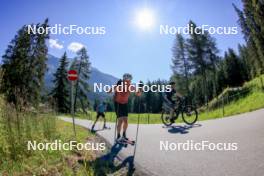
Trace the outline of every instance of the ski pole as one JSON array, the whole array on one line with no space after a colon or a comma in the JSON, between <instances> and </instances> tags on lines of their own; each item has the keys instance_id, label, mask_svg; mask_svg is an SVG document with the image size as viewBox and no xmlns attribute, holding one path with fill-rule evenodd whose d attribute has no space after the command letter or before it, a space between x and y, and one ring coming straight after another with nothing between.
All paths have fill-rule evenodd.
<instances>
[{"instance_id":1,"label":"ski pole","mask_svg":"<svg viewBox=\"0 0 264 176\"><path fill-rule=\"evenodd\" d=\"M133 163L134 163L136 151L137 145L138 134L139 128L140 113L140 102L141 104L140 100L141 100L139 96L138 99L139 100L138 113L137 126L136 133L135 144L133 156L134 156L133 159Z\"/></svg>"},{"instance_id":2,"label":"ski pole","mask_svg":"<svg viewBox=\"0 0 264 176\"><path fill-rule=\"evenodd\" d=\"M116 140L117 124L118 114L119 108L119 104L115 102L116 104L116 117L115 126L114 139L114 144Z\"/></svg>"}]
</instances>

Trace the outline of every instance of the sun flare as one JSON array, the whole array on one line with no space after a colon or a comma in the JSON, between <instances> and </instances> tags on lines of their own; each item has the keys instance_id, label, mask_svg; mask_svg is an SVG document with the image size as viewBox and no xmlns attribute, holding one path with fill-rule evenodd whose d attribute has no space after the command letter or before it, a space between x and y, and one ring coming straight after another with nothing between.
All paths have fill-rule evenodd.
<instances>
[{"instance_id":1,"label":"sun flare","mask_svg":"<svg viewBox=\"0 0 264 176\"><path fill-rule=\"evenodd\" d=\"M147 30L152 28L155 22L155 20L153 12L149 9L145 9L147 8L137 11L136 16L136 21L135 19L136 25L136 26L140 28L140 29Z\"/></svg>"}]
</instances>

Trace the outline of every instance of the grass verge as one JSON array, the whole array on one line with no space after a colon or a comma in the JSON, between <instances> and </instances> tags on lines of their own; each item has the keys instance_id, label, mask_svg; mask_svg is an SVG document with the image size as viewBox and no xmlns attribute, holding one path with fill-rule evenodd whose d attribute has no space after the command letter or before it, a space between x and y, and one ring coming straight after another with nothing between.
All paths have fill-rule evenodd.
<instances>
[{"instance_id":1,"label":"grass verge","mask_svg":"<svg viewBox=\"0 0 264 176\"><path fill-rule=\"evenodd\" d=\"M210 110L204 110L199 113L199 121L219 118L226 117L237 114L248 112L259 109L264 108L264 94L263 85L264 75L256 78L250 81L245 83L241 88L237 90L239 93L232 91L232 100L230 97L229 101L225 101L224 105L220 104L214 108ZM143 113L139 115L139 122L142 124L157 124L162 123L160 118L162 114ZM89 114L76 113L76 117L82 119L92 120L94 121L96 117L96 112L89 112ZM106 118L107 122L115 122L116 116L114 112L106 112ZM138 122L138 114L130 113L128 117L130 123L134 124ZM245 89L250 90L244 94L240 93ZM181 118L178 118L177 123L183 122ZM214 99L209 104L215 103L216 100ZM99 125L103 126L102 121ZM226 90L224 90L223 95L225 94ZM65 115L68 116L70 115Z\"/></svg>"},{"instance_id":2,"label":"grass verge","mask_svg":"<svg viewBox=\"0 0 264 176\"><path fill-rule=\"evenodd\" d=\"M0 175L15 175L23 176L34 175L75 175L93 175L93 170L87 166L80 165L76 159L75 159L73 151L61 150L50 150L46 151L46 150L27 151L27 140L35 140L39 142L54 142L54 140L60 140L63 142L68 142L75 139L73 133L72 124L63 121L55 118L55 116L51 115L42 115L41 117L37 116L38 120L37 129L32 129L29 139L28 136L24 134L20 134L22 138L18 139L15 137L18 135L15 130L11 130L14 132L12 139L6 132L5 124L1 123L0 128L1 133L0 134ZM86 129L76 125L77 136L75 141L81 142L85 142L85 138L93 136ZM43 127L39 124L44 123L45 120L54 121L55 124L53 133L50 138L46 138L44 130L47 130L47 127ZM86 153L88 158L92 157L93 153ZM20 133L26 133L26 129L21 129ZM13 146L15 150L15 154L12 148ZM14 146L10 143L14 142Z\"/></svg>"}]
</instances>

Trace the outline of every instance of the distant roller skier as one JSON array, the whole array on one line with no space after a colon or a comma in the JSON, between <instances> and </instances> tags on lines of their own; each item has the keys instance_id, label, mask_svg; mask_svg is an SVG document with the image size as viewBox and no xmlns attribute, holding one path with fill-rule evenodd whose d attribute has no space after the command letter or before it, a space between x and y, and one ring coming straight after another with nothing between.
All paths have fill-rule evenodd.
<instances>
[{"instance_id":1,"label":"distant roller skier","mask_svg":"<svg viewBox=\"0 0 264 176\"><path fill-rule=\"evenodd\" d=\"M102 103L100 103L97 108L96 111L97 109L97 114L96 119L93 125L92 126L91 131L94 131L94 128L96 123L100 117L102 117L104 121L104 125L103 128L105 129L107 128L106 125L105 110L106 112L106 103L104 102Z\"/></svg>"}]
</instances>

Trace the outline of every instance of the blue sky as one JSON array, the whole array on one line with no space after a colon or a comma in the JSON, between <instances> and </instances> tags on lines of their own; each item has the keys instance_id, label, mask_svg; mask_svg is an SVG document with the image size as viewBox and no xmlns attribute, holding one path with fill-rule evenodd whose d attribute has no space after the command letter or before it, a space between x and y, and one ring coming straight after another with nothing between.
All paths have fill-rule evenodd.
<instances>
[{"instance_id":1,"label":"blue sky","mask_svg":"<svg viewBox=\"0 0 264 176\"><path fill-rule=\"evenodd\" d=\"M148 1L126 0L103 0L99 1L79 0L44 0L40 1L32 0L2 0L0 10L1 23L0 42L0 53L2 56L8 44L22 25L41 22L48 17L51 25L58 24L65 26L73 24L80 26L106 26L106 35L51 35L51 39L56 39L58 45L54 48L49 47L49 53L58 57L62 55L64 51L67 51L69 57L74 57L75 53L69 50L68 46L73 42L81 43L87 47L92 65L102 71L113 75L120 78L124 72L132 73L136 81L141 80L168 79L172 73L170 68L171 60L171 50L175 37L172 35L160 35L159 30L159 25L185 26L191 18L198 25L206 24L212 26L237 26L237 16L231 4L234 3L241 8L241 4L240 0L157 0ZM155 24L152 28L146 31L139 29L133 22L137 12L144 8L150 9L154 13ZM214 35L222 55L228 47L237 48L238 43L244 43L243 38L239 28L239 34L235 35Z\"/></svg>"}]
</instances>

